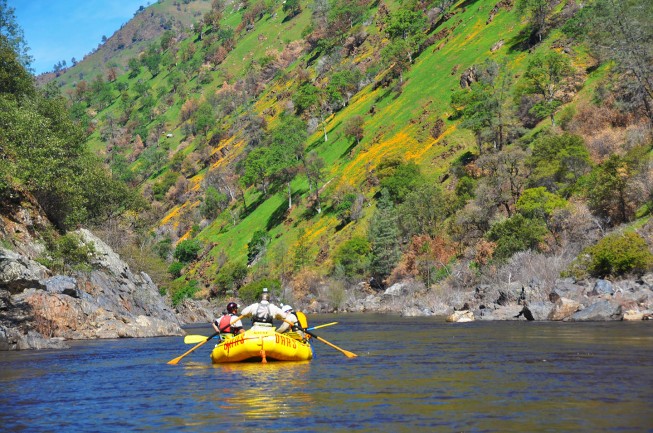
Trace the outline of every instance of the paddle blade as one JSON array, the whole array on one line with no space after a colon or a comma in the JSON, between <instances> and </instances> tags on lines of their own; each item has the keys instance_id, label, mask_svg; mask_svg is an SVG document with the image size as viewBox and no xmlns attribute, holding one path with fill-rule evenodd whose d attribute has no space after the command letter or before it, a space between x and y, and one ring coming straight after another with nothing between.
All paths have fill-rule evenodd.
<instances>
[{"instance_id":1,"label":"paddle blade","mask_svg":"<svg viewBox=\"0 0 653 433\"><path fill-rule=\"evenodd\" d=\"M295 314L298 320L301 327L305 329L308 327L308 321L306 315L302 312L297 311Z\"/></svg>"},{"instance_id":2,"label":"paddle blade","mask_svg":"<svg viewBox=\"0 0 653 433\"><path fill-rule=\"evenodd\" d=\"M186 335L184 338L184 343L187 344L196 344L200 342L204 341L208 338L207 336L199 335Z\"/></svg>"}]
</instances>

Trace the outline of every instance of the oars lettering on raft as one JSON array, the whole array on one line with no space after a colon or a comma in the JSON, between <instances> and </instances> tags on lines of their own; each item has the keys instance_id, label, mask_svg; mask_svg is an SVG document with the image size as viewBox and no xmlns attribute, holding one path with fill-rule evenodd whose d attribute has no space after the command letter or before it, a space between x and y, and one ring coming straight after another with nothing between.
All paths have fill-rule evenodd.
<instances>
[{"instance_id":1,"label":"oars lettering on raft","mask_svg":"<svg viewBox=\"0 0 653 433\"><path fill-rule=\"evenodd\" d=\"M180 356L169 361L168 364L172 365L176 365L179 361L192 352L203 345L214 337L218 335L220 333L218 332L217 332L212 335L192 348L191 349ZM230 324L232 325L236 323L240 320L246 316L244 315L237 317L236 319L231 321Z\"/></svg>"},{"instance_id":2,"label":"oars lettering on raft","mask_svg":"<svg viewBox=\"0 0 653 433\"><path fill-rule=\"evenodd\" d=\"M190 335L186 335L184 338L184 343L187 344L196 344L205 340L211 337L209 337L202 335L196 335L192 334ZM326 324L314 326L314 327L307 328L307 330L312 330L322 328L329 326L333 326L339 322L332 322Z\"/></svg>"}]
</instances>

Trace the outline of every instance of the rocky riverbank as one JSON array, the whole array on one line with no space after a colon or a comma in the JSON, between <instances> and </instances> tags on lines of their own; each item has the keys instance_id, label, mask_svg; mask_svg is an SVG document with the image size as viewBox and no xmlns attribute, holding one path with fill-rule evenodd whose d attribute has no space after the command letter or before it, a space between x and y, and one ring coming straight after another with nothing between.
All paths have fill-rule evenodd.
<instances>
[{"instance_id":1,"label":"rocky riverbank","mask_svg":"<svg viewBox=\"0 0 653 433\"><path fill-rule=\"evenodd\" d=\"M546 290L536 285L524 285L519 282L503 285L480 285L466 291L462 290L455 293L459 304L452 305L450 300L444 300L442 295L426 289L421 285L413 282L404 282L395 284L384 291L368 293L365 297L353 298L345 304L343 310L355 312L370 312L400 314L406 316L446 316L448 321L454 322L480 320L526 320L581 321L644 320L653 319L653 273L648 273L639 278L610 281L602 279L591 279L578 281L571 279L558 279L552 289ZM318 305L317 310L329 310Z\"/></svg>"},{"instance_id":2,"label":"rocky riverbank","mask_svg":"<svg viewBox=\"0 0 653 433\"><path fill-rule=\"evenodd\" d=\"M105 338L144 337L184 334L175 313L158 293L158 288L146 273L133 273L126 264L103 242L88 231L83 229L77 232L84 241L93 245L95 252L91 261L92 270L88 272L75 272L68 275L55 275L48 269L26 255L0 247L0 350L56 348L65 347L65 340Z\"/></svg>"},{"instance_id":3,"label":"rocky riverbank","mask_svg":"<svg viewBox=\"0 0 653 433\"><path fill-rule=\"evenodd\" d=\"M210 323L223 306L203 300L187 300L175 309L169 306L148 274L135 272L107 245L87 230L81 229L76 232L84 242L94 247L89 270L58 275L36 261L43 251L38 242L30 236L33 225L39 223L37 213L15 212L13 220L0 220L0 234L15 241L12 249L0 248L0 350L42 349L66 347L66 340L183 335L182 324ZM611 320L644 320L653 318L653 272L637 278L616 281L559 279L551 289L518 282L502 285L484 285L451 291L445 296L442 289L428 289L415 281L403 281L383 290L375 290L367 284L360 284L343 291L336 307L327 286L318 287L296 302L295 308L313 314L338 312L396 314L406 316L444 316L450 321L500 320L606 321Z\"/></svg>"}]
</instances>

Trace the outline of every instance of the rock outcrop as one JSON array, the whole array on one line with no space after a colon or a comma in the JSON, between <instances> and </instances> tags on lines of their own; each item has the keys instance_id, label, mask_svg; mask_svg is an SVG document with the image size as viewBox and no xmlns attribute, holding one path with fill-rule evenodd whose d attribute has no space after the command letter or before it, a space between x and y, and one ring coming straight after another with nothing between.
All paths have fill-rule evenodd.
<instances>
[{"instance_id":1,"label":"rock outcrop","mask_svg":"<svg viewBox=\"0 0 653 433\"><path fill-rule=\"evenodd\" d=\"M87 230L81 229L76 232L84 242L92 244L95 252L91 262L92 270L88 272L75 272L70 275L54 275L45 267L25 256L0 247L0 350L55 348L64 347L64 340L81 339L134 337L146 337L184 334L174 311L168 306L158 292L158 288L146 273L133 273L125 262L103 242Z\"/></svg>"}]
</instances>

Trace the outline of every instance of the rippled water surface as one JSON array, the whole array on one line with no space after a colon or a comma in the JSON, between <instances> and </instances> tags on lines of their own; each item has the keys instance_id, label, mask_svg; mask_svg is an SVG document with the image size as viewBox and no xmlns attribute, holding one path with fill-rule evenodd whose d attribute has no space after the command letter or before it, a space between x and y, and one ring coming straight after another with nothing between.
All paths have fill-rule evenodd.
<instances>
[{"instance_id":1,"label":"rippled water surface","mask_svg":"<svg viewBox=\"0 0 653 433\"><path fill-rule=\"evenodd\" d=\"M305 363L286 363L211 365L209 355L212 344L205 344L175 366L166 363L189 349L180 337L76 342L70 350L54 351L0 353L0 431L105 432L153 431L228 432L539 432L653 432L653 323L588 323L478 322L466 324L445 324L441 318L406 318L379 316L308 316L311 325L339 320L339 325L314 331L323 338L360 356L352 359L319 342L314 342L315 360ZM210 326L189 331L210 335Z\"/></svg>"}]
</instances>

